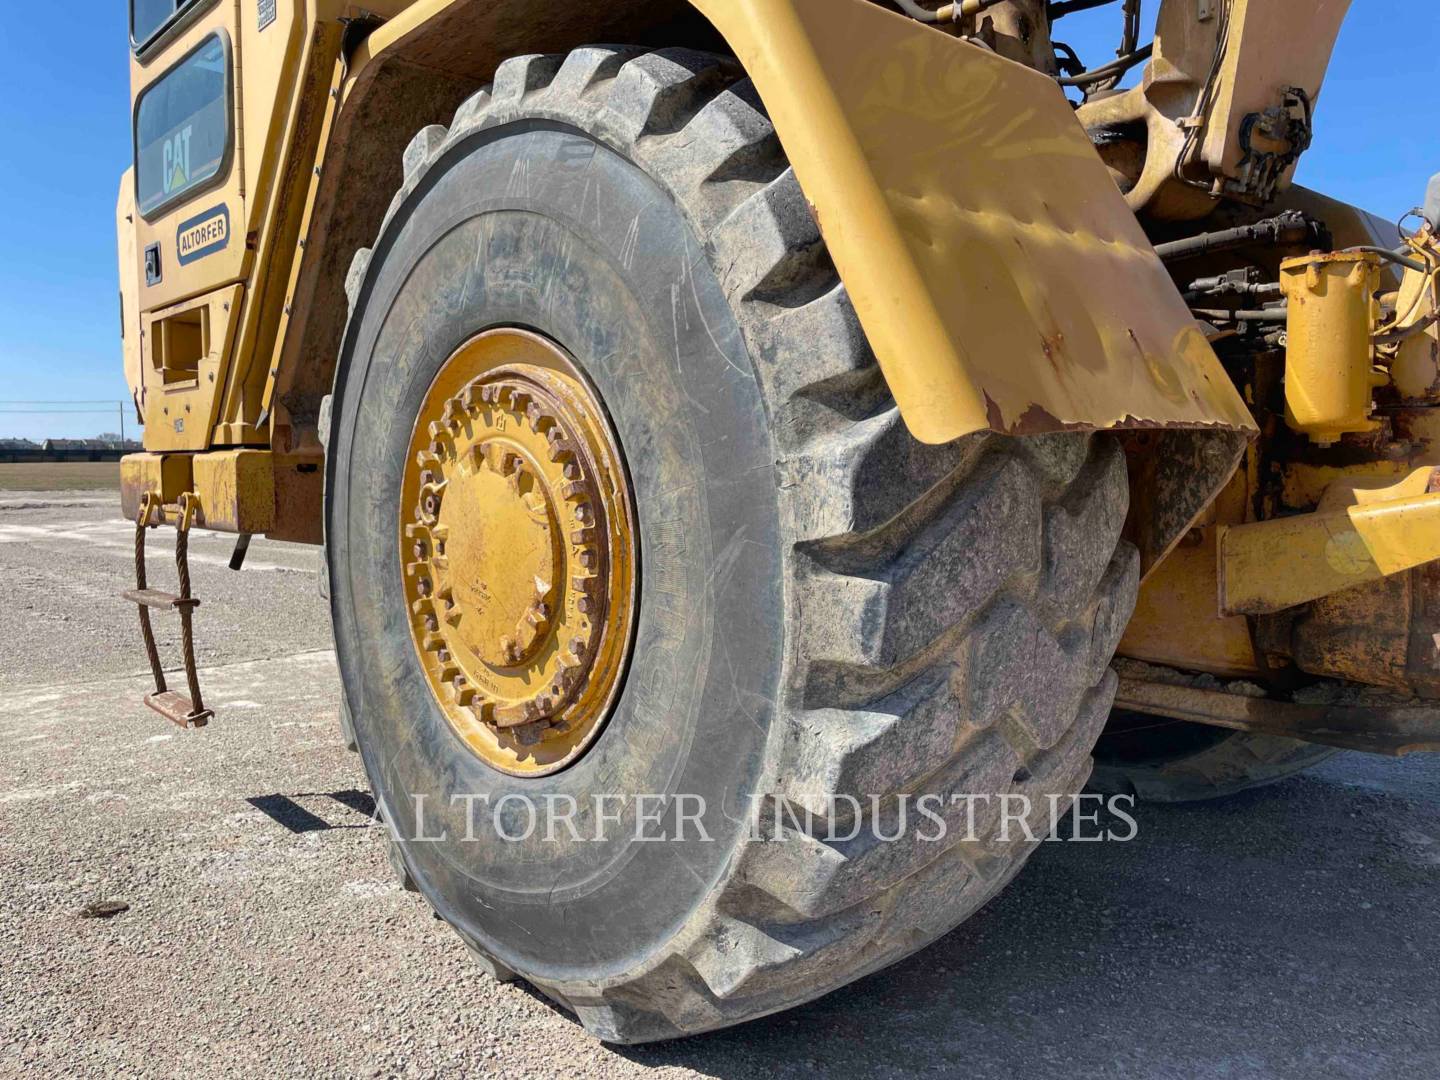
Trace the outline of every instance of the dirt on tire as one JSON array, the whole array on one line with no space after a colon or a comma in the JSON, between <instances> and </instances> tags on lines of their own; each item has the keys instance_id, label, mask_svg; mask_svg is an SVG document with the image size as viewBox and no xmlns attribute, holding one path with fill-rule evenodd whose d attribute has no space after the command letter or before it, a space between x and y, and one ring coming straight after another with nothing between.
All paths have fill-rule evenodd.
<instances>
[{"instance_id":1,"label":"dirt on tire","mask_svg":"<svg viewBox=\"0 0 1440 1080\"><path fill-rule=\"evenodd\" d=\"M553 268L552 232L569 229L623 285L645 273L630 229L574 211L595 189L566 166L580 159L615 179L605 193L651 199L656 219L678 211L683 260L668 299L676 343L687 333L708 333L726 392L703 389L716 376L675 349L681 396L640 403L667 411L664 430L690 425L714 438L758 420L747 484L765 483L743 537L712 513L706 519L712 553L760 541L753 581L716 562L734 606L772 615L701 624L709 644L774 635L768 687L744 697L753 715L729 715L705 698L688 722L703 735L737 723L755 743L740 774L748 787L813 816L779 843L747 843L737 832L674 925L639 920L623 953L579 943L538 956L517 916L495 917L501 895L457 896L463 872L442 866L434 845L399 843L396 865L494 971L521 975L607 1041L642 1042L721 1027L802 1003L901 959L964 921L1012 878L1037 845L1022 832L1002 830L998 808L979 814L978 834L947 843L883 842L905 795L1028 795L1038 820L1084 787L1116 687L1108 664L1135 602L1139 557L1120 534L1129 502L1124 456L1111 437L1069 433L1022 440L982 433L941 447L920 445L907 432L797 181L750 84L731 60L692 51L598 47L506 61L491 86L461 105L451 126L425 128L405 152L405 177L374 249L358 255L347 283L353 313L337 378L327 470L327 567L350 726L382 805L405 785L395 754L403 660L378 665L383 618L362 588L383 567L363 561L368 529L391 535L394 519L370 520L361 512L386 463L373 455L390 401L373 398L401 366L455 347L444 328L501 319L503 292L478 248L465 285L433 302L444 312L405 308L410 270L465 227L463 169L508 170L513 182L484 205L510 250L505 287L527 294L525 243ZM872 826L850 841L824 839L844 819L844 796L858 798ZM636 905L655 884L621 872L606 888L611 906ZM382 373L368 360L386 326L407 320ZM692 466L712 498L735 478L716 474L698 455ZM611 400L622 445L644 409ZM642 490L647 467L667 468L668 456L639 457L632 437L629 463ZM596 748L637 724L623 700ZM426 214L447 227L422 251ZM532 229L502 217L519 209L541 220ZM541 331L563 337L564 312ZM679 325L694 310L704 326Z\"/></svg>"}]
</instances>

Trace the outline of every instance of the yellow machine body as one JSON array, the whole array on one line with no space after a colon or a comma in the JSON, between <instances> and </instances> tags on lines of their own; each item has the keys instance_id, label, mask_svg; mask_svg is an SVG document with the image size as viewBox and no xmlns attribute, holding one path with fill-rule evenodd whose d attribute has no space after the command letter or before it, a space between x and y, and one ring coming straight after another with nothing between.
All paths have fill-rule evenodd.
<instances>
[{"instance_id":1,"label":"yellow machine body","mask_svg":"<svg viewBox=\"0 0 1440 1080\"><path fill-rule=\"evenodd\" d=\"M1332 488L1314 513L1220 528L1217 542L1221 615L1267 615L1410 570L1440 558L1440 494L1430 492L1436 469L1423 467L1396 485L1378 489L1345 483Z\"/></svg>"},{"instance_id":2,"label":"yellow machine body","mask_svg":"<svg viewBox=\"0 0 1440 1080\"><path fill-rule=\"evenodd\" d=\"M741 59L767 104L909 427L922 442L942 442L985 428L1016 433L1143 426L1251 429L1248 415L1053 79L1029 68L860 0L699 0L694 4ZM209 41L224 41L232 69L233 129L227 169L203 193L146 216L122 204L122 226L135 246L138 332L132 378L149 450L195 452L223 446L266 446L292 435L281 405L304 367L333 364L335 315L309 309L336 302L356 208L338 205L336 189L363 202L384 179L354 171L346 140L388 108L396 133L367 136L384 145L408 139L418 119L437 119L509 54L555 49L651 27L677 17L688 5L649 0L519 18L516 0L422 0L368 5L364 13L334 0L280 4L273 22L259 19L254 3L196 4L193 16L132 63L137 101L181 59ZM382 21L353 55L345 56L343 19L362 15ZM417 64L425 65L438 89L382 100ZM147 284L144 252L157 247L162 278Z\"/></svg>"},{"instance_id":3,"label":"yellow machine body","mask_svg":"<svg viewBox=\"0 0 1440 1080\"><path fill-rule=\"evenodd\" d=\"M1135 87L1113 94L1098 95L1081 106L1077 115L1087 130L1125 133L1139 126L1146 134L1142 142L1123 137L1111 142L1107 159L1118 168L1131 209L1161 220L1195 220L1211 214L1220 195L1264 205L1287 188L1309 137L1301 134L1319 97L1339 32L1352 1L1344 0L1162 0L1157 20L1153 58Z\"/></svg>"},{"instance_id":4,"label":"yellow machine body","mask_svg":"<svg viewBox=\"0 0 1440 1080\"><path fill-rule=\"evenodd\" d=\"M1281 285L1289 304L1287 328L1286 422L1322 446L1332 444L1345 434L1374 431L1379 425L1370 418L1374 390L1388 381L1386 374L1376 371L1371 337L1378 320L1378 296L1381 280L1379 256L1365 253L1341 253L1288 259L1281 267Z\"/></svg>"},{"instance_id":5,"label":"yellow machine body","mask_svg":"<svg viewBox=\"0 0 1440 1080\"><path fill-rule=\"evenodd\" d=\"M1244 391L1256 403L1274 399L1264 438L1251 447L1244 468L1145 585L1120 652L1130 659L1227 678L1267 681L1286 669L1431 698L1440 696L1440 623L1434 598L1440 590L1440 335L1437 324L1440 247L1428 223L1391 256L1357 249L1285 259L1277 267L1287 309L1283 350L1263 356ZM1389 264L1403 266L1399 288L1391 292ZM1126 700L1136 709L1151 699L1133 693ZM1219 710L1223 695L1206 700Z\"/></svg>"},{"instance_id":6,"label":"yellow machine body","mask_svg":"<svg viewBox=\"0 0 1440 1080\"><path fill-rule=\"evenodd\" d=\"M907 18L871 0L628 0L564 7L513 0L190 0L157 39L136 49L130 66L137 129L168 78L194 56L224 64L225 145L202 161L203 183L175 170L176 197L157 197L146 185L156 166L139 154L117 201L125 364L147 448L124 466L126 513L192 494L195 519L210 528L319 542L321 510L321 402L329 392L347 311L344 285L354 251L370 244L402 177L401 155L415 132L449 118L509 57L614 40L726 49L741 62L771 116L903 418L916 440L941 444L984 429L1017 436L1088 429L1124 433L1133 478L1129 530L1148 580L1122 653L1178 667L1241 676L1281 663L1308 664L1298 610L1345 622L1340 600L1423 572L1434 496L1427 491L1321 510L1326 493L1363 480L1390 486L1440 462L1424 426L1440 395L1440 333L1433 323L1435 274L1402 274L1403 339L1383 352L1401 409L1376 419L1378 299L1392 272L1366 253L1316 254L1273 265L1289 303L1281 425L1317 453L1266 457L1254 389L1221 364L1214 344L1227 335L1197 320L1151 237L1239 206L1317 208L1343 244L1376 244L1363 214L1289 186L1348 0L1203 3L1163 0L1153 59L1136 89L1096 95L1076 110L1051 75L1010 46L994 49ZM1379 428L1417 432L1385 449L1323 454L1336 441L1380 437ZM160 132L167 178L189 135ZM1352 537L1339 564L1330 533ZM1143 154L1126 145L1135 131L1149 132ZM1283 634L1255 621L1288 618ZM1230 479L1249 442L1248 466Z\"/></svg>"}]
</instances>

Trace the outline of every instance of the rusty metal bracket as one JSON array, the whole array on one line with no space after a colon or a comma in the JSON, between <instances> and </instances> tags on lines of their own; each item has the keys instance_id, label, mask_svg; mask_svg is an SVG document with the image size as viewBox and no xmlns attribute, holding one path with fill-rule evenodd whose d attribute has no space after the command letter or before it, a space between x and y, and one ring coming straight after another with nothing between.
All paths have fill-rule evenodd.
<instances>
[{"instance_id":1,"label":"rusty metal bracket","mask_svg":"<svg viewBox=\"0 0 1440 1080\"><path fill-rule=\"evenodd\" d=\"M1440 705L1418 702L1399 704L1306 704L1228 693L1224 691L1121 677L1115 703L1117 708L1238 730L1291 738L1341 748L1400 757L1415 752L1440 752Z\"/></svg>"},{"instance_id":2,"label":"rusty metal bracket","mask_svg":"<svg viewBox=\"0 0 1440 1080\"><path fill-rule=\"evenodd\" d=\"M165 523L172 509L160 504L154 494L147 492L142 497L136 521L135 561L137 587L122 594L123 598L137 605L142 635L156 688L155 692L144 697L146 705L182 728L203 728L215 714L204 707L200 689L194 648L192 618L199 601L192 596L188 557L188 535L199 509L199 499L192 493L184 493L173 510L177 530L176 559L179 594L173 595L148 587L145 548L147 530ZM151 610L174 611L180 617L182 654L189 696L168 689L151 620Z\"/></svg>"}]
</instances>

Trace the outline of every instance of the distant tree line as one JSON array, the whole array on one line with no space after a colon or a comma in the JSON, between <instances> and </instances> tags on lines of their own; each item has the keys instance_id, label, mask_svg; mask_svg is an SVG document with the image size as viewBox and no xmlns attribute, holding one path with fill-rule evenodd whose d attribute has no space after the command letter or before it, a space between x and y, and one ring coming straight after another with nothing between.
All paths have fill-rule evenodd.
<instances>
[{"instance_id":1,"label":"distant tree line","mask_svg":"<svg viewBox=\"0 0 1440 1080\"><path fill-rule=\"evenodd\" d=\"M122 440L116 435L87 439L47 439L41 442L20 438L0 438L0 461L9 462L103 461L116 460L125 454L138 452L143 449L142 444L134 440Z\"/></svg>"}]
</instances>

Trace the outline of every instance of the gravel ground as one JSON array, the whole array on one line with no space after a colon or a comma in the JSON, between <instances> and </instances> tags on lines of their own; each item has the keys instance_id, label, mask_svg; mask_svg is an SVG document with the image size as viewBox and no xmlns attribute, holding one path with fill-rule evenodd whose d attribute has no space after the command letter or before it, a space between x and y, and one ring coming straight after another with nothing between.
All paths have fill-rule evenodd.
<instances>
[{"instance_id":1,"label":"gravel ground","mask_svg":"<svg viewBox=\"0 0 1440 1080\"><path fill-rule=\"evenodd\" d=\"M226 539L200 536L194 543L205 685L220 717L202 733L180 733L141 705L143 660L132 610L113 598L130 574L130 534L111 498L0 493L0 913L0 1075L412 1075L752 1077L963 1075L969 1077L1379 1077L1440 1075L1440 760L1341 757L1294 781L1205 807L1140 809L1138 839L1128 844L1047 844L1012 887L967 924L915 958L805 1008L708 1037L635 1049L604 1048L523 984L498 985L485 976L422 901L393 884L358 762L337 745L335 672L310 550L256 542L245 574L228 572ZM81 917L100 900L129 905L111 918ZM156 584L171 569L156 550Z\"/></svg>"},{"instance_id":2,"label":"gravel ground","mask_svg":"<svg viewBox=\"0 0 1440 1080\"><path fill-rule=\"evenodd\" d=\"M134 525L120 518L116 493L47 493L0 491L0 562L5 580L0 632L6 635L0 690L52 684L67 676L81 681L148 671L133 606L117 600L119 592L134 587ZM201 606L195 615L197 654L202 665L285 656L298 650L331 648L328 615L315 590L318 548L258 541L251 547L244 573L228 571L235 538L198 529L192 533L189 558ZM147 541L147 573L152 587L175 592L174 533L155 530ZM153 619L162 656L178 658L178 620L160 616ZM278 609L287 613L283 623L274 617Z\"/></svg>"}]
</instances>

